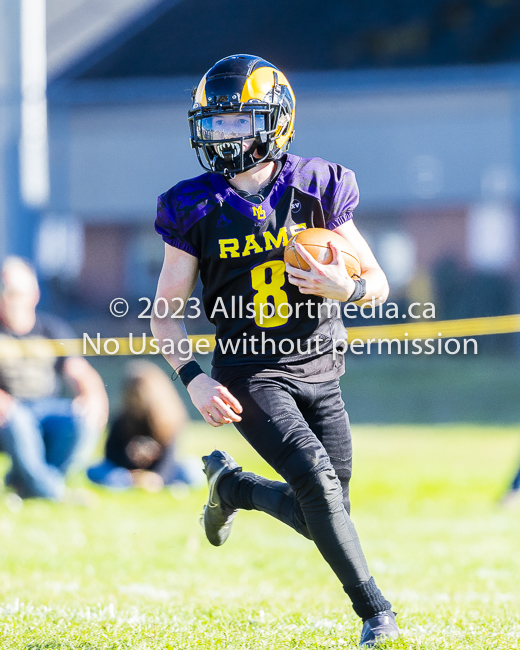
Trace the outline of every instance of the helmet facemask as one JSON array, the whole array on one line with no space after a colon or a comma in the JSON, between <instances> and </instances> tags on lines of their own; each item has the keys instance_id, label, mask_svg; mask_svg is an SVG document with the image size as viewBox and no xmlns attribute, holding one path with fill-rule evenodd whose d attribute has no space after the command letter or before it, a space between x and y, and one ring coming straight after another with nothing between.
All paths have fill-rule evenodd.
<instances>
[{"instance_id":1,"label":"helmet facemask","mask_svg":"<svg viewBox=\"0 0 520 650\"><path fill-rule=\"evenodd\" d=\"M257 102L244 103L219 104L214 106L194 107L189 113L192 145L196 150L200 164L209 171L219 173L231 178L269 159L271 151L267 144L274 134L276 129L271 129L273 107L278 114L278 106Z\"/></svg>"}]
</instances>

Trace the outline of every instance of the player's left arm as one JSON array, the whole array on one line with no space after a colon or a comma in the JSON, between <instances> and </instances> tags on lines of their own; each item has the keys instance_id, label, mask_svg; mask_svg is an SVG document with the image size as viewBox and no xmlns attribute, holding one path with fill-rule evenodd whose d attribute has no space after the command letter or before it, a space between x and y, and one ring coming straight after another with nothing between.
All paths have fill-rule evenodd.
<instances>
[{"instance_id":1,"label":"player's left arm","mask_svg":"<svg viewBox=\"0 0 520 650\"><path fill-rule=\"evenodd\" d=\"M66 359L63 369L64 374L67 379L72 385L77 395L73 401L73 407L82 415L101 431L106 425L109 412L109 405L108 398L103 381L97 371L82 357L71 357Z\"/></svg>"},{"instance_id":2,"label":"player's left arm","mask_svg":"<svg viewBox=\"0 0 520 650\"><path fill-rule=\"evenodd\" d=\"M324 265L313 259L301 245L296 244L299 254L309 263L310 271L304 271L286 264L290 283L297 285L301 293L317 295L342 301L347 301L353 294L355 287L355 281L348 276L338 248L331 242L331 248L333 252L333 259L330 264ZM385 302L388 296L389 288L386 276L377 261L367 242L359 232L353 221L349 220L333 231L347 240L356 251L361 267L361 276L366 284L366 295L356 303L363 304L375 300L376 305Z\"/></svg>"},{"instance_id":3,"label":"player's left arm","mask_svg":"<svg viewBox=\"0 0 520 650\"><path fill-rule=\"evenodd\" d=\"M351 219L333 231L345 238L353 247L357 253L361 268L361 277L366 281L366 294L364 298L357 302L361 304L375 300L376 305L384 303L387 299L389 294L389 285L385 274L376 259L368 244L355 225L353 220Z\"/></svg>"}]
</instances>

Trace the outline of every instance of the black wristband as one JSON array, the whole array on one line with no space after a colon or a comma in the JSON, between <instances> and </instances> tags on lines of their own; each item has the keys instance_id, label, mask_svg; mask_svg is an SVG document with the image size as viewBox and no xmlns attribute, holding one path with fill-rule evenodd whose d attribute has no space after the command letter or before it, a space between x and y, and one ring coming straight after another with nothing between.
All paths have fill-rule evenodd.
<instances>
[{"instance_id":1,"label":"black wristband","mask_svg":"<svg viewBox=\"0 0 520 650\"><path fill-rule=\"evenodd\" d=\"M350 297L346 302L354 302L359 300L363 298L366 294L366 281L362 278L353 278L355 283L355 289Z\"/></svg>"},{"instance_id":2,"label":"black wristband","mask_svg":"<svg viewBox=\"0 0 520 650\"><path fill-rule=\"evenodd\" d=\"M204 372L196 361L193 360L188 363L182 366L176 371L183 384L187 387L188 385L195 377Z\"/></svg>"}]
</instances>

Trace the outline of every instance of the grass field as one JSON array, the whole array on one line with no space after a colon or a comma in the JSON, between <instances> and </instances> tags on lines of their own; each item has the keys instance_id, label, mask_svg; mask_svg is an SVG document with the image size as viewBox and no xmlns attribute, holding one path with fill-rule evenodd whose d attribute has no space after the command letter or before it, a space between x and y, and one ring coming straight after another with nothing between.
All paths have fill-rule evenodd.
<instances>
[{"instance_id":1,"label":"grass field","mask_svg":"<svg viewBox=\"0 0 520 650\"><path fill-rule=\"evenodd\" d=\"M361 627L336 580L311 543L262 513L240 512L230 540L219 550L206 543L197 519L206 495L203 489L190 495L97 492L99 501L89 508L30 501L17 513L8 508L4 497L0 503L0 649L199 649L242 650L356 647ZM378 584L393 602L404 635L392 648L508 649L520 647L520 508L503 510L495 504L520 455L520 431L514 428L466 427L362 427L354 428L355 459L352 491L353 517ZM197 454L219 447L229 450L248 469L273 475L231 429L215 431L193 424L185 451Z\"/></svg>"}]
</instances>

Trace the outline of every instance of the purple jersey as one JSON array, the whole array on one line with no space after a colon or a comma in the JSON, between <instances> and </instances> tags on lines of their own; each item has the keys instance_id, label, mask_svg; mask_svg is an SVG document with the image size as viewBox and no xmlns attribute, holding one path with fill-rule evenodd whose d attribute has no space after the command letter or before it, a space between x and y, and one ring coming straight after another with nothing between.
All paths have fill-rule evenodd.
<instances>
[{"instance_id":1,"label":"purple jersey","mask_svg":"<svg viewBox=\"0 0 520 650\"><path fill-rule=\"evenodd\" d=\"M327 162L319 158L304 159L287 153L282 160L283 166L268 195L262 203L253 203L237 193L221 175L209 173L181 182L159 197L155 227L166 243L197 257L203 286L203 303L207 317L216 327L217 344L213 360L213 366L252 364L271 366L296 363L318 357L332 348L332 339L345 337L338 302L300 293L297 287L288 282L283 259L284 248L291 236L304 229L315 227L334 229L352 218L352 212L358 203L358 190L354 173L340 165Z\"/></svg>"}]
</instances>

